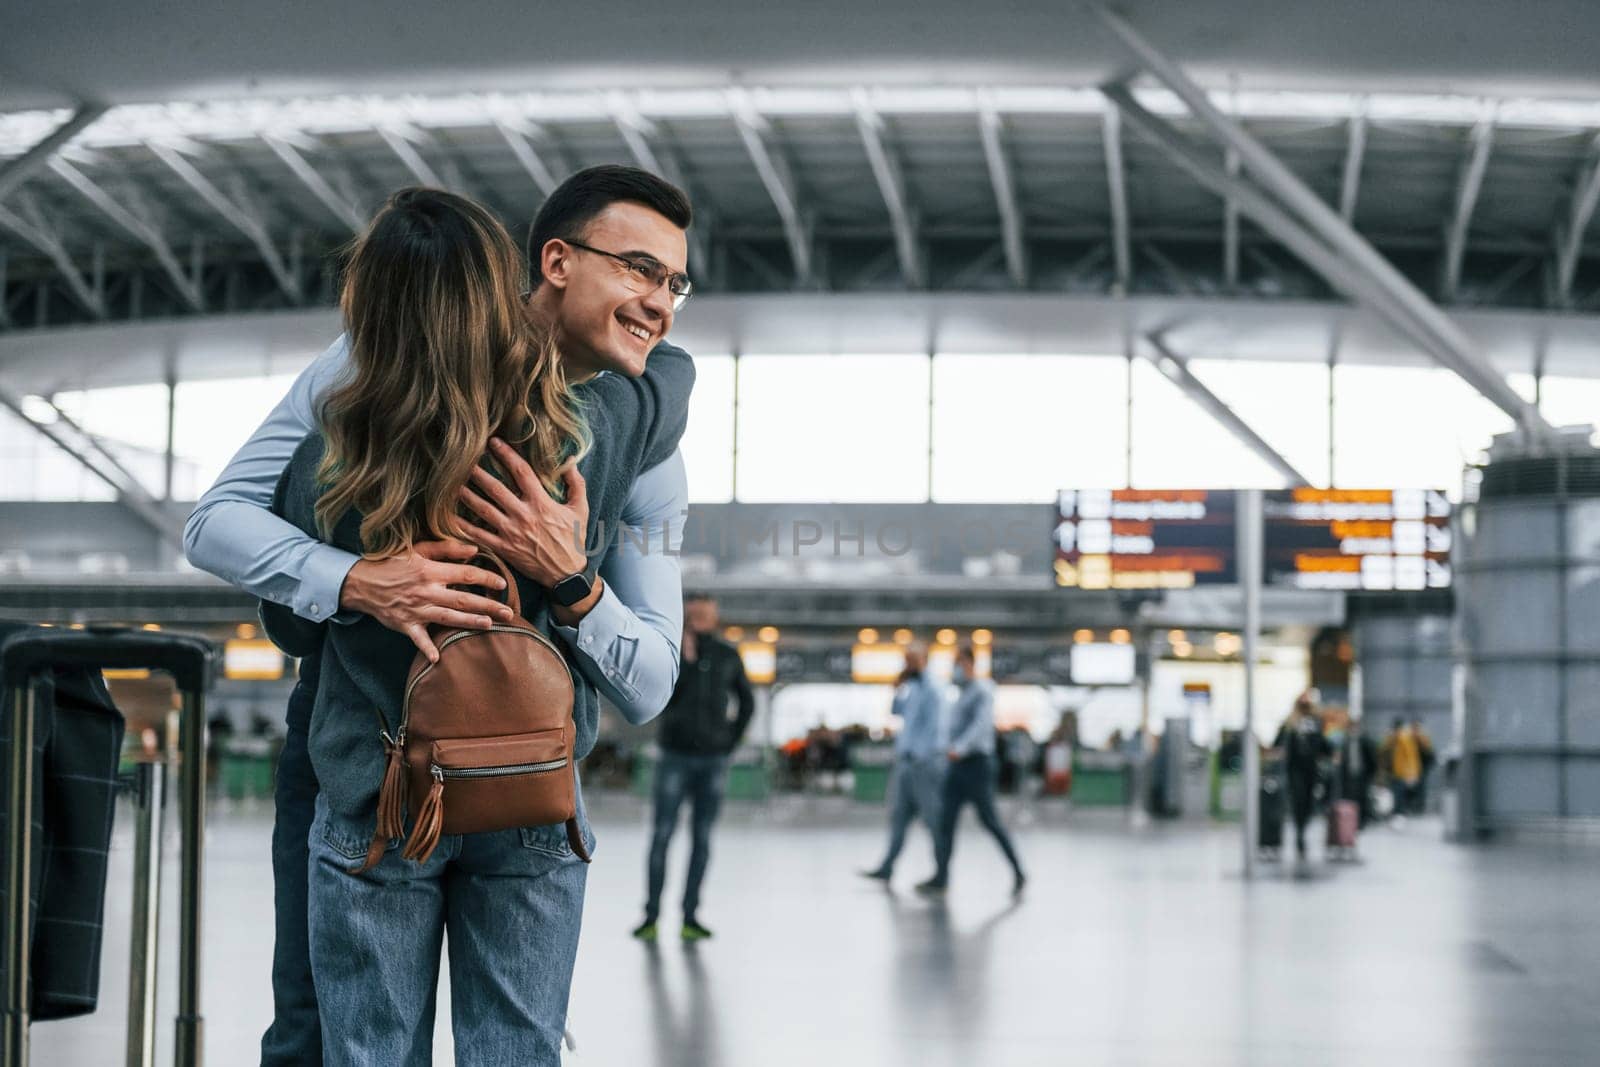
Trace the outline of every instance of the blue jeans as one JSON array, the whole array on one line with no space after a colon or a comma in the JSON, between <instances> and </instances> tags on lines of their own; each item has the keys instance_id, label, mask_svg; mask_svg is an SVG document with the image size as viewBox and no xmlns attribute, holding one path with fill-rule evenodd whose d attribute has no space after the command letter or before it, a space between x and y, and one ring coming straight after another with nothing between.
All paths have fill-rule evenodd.
<instances>
[{"instance_id":1,"label":"blue jeans","mask_svg":"<svg viewBox=\"0 0 1600 1067\"><path fill-rule=\"evenodd\" d=\"M301 660L300 678L289 699L284 743L277 767L274 796L276 813L272 839L275 927L272 973L274 1019L261 1041L261 1067L318 1067L322 1061L320 1017L312 978L307 921L308 842L319 788L307 753L307 732L318 680L320 657L312 656Z\"/></svg>"},{"instance_id":2,"label":"blue jeans","mask_svg":"<svg viewBox=\"0 0 1600 1067\"><path fill-rule=\"evenodd\" d=\"M982 824L999 845L1018 879L1023 878L1023 871L1015 847L996 810L994 784L995 768L993 756L978 754L963 758L951 764L943 784L939 829L936 835L936 855L937 869L933 880L940 885L947 884L950 864L958 821L962 808L968 803L972 804Z\"/></svg>"},{"instance_id":3,"label":"blue jeans","mask_svg":"<svg viewBox=\"0 0 1600 1067\"><path fill-rule=\"evenodd\" d=\"M694 921L699 903L700 889L709 861L712 828L719 812L725 789L727 757L718 755L703 755L663 751L656 767L653 800L653 831L648 863L648 894L645 909L647 922L658 918L664 883L668 849L676 828L681 805L687 797L692 805L692 844L683 900L683 916L686 921Z\"/></svg>"},{"instance_id":4,"label":"blue jeans","mask_svg":"<svg viewBox=\"0 0 1600 1067\"><path fill-rule=\"evenodd\" d=\"M904 844L907 831L913 818L920 818L937 841L939 822L940 793L943 777L943 755L929 758L900 757L895 766L891 783L890 837L887 850L879 870L886 874L891 873Z\"/></svg>"},{"instance_id":5,"label":"blue jeans","mask_svg":"<svg viewBox=\"0 0 1600 1067\"><path fill-rule=\"evenodd\" d=\"M361 875L348 872L366 856L376 814L357 819L334 813L319 796L310 838L309 924L312 967L322 1012L324 1061L341 1067L430 1065L441 942L448 931L455 1061L463 1067L516 1064L557 1067L580 929L587 865L571 851L563 824L444 837L425 865L403 859L396 839L376 866ZM592 842L579 795L579 817L586 843Z\"/></svg>"}]
</instances>

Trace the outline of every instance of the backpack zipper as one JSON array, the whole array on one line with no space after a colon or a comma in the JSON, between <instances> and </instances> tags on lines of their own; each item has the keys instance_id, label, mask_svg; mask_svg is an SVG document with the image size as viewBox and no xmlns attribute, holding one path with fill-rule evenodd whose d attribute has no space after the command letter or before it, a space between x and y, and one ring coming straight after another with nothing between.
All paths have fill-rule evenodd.
<instances>
[{"instance_id":1,"label":"backpack zipper","mask_svg":"<svg viewBox=\"0 0 1600 1067\"><path fill-rule=\"evenodd\" d=\"M493 767L445 768L436 763L430 764L430 771L434 778L442 782L446 779L473 779L492 778L548 772L564 768L569 763L565 757L557 760Z\"/></svg>"}]
</instances>

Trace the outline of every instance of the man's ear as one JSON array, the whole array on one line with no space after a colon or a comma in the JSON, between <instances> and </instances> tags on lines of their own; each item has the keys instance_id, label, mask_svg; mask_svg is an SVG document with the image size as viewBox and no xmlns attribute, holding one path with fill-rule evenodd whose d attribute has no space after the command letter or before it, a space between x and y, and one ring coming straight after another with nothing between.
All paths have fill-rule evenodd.
<instances>
[{"instance_id":1,"label":"man's ear","mask_svg":"<svg viewBox=\"0 0 1600 1067\"><path fill-rule=\"evenodd\" d=\"M543 282L563 291L567 287L573 252L572 247L559 238L553 238L545 243L540 253L540 274Z\"/></svg>"}]
</instances>

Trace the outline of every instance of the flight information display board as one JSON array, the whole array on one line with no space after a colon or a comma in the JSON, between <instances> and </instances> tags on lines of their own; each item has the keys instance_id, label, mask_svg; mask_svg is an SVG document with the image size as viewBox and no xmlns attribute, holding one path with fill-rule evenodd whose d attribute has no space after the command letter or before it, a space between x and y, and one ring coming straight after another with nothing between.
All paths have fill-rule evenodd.
<instances>
[{"instance_id":1,"label":"flight information display board","mask_svg":"<svg viewBox=\"0 0 1600 1067\"><path fill-rule=\"evenodd\" d=\"M1201 584L1231 584L1238 580L1236 561L1236 494L1232 491L1200 490L1063 490L1058 495L1054 572L1057 586L1086 589L1151 589L1186 588Z\"/></svg>"},{"instance_id":2,"label":"flight information display board","mask_svg":"<svg viewBox=\"0 0 1600 1067\"><path fill-rule=\"evenodd\" d=\"M1306 589L1373 591L1441 589L1451 586L1451 505L1444 493L1432 490L1357 490L1304 488L1266 492L1263 499L1264 583Z\"/></svg>"},{"instance_id":3,"label":"flight information display board","mask_svg":"<svg viewBox=\"0 0 1600 1067\"><path fill-rule=\"evenodd\" d=\"M1263 580L1269 586L1342 591L1411 591L1448 588L1451 584L1451 504L1442 490L1271 489L1263 494ZM1065 490L1058 493L1054 571L1057 586L1084 589L1176 589L1237 582L1237 490Z\"/></svg>"}]
</instances>

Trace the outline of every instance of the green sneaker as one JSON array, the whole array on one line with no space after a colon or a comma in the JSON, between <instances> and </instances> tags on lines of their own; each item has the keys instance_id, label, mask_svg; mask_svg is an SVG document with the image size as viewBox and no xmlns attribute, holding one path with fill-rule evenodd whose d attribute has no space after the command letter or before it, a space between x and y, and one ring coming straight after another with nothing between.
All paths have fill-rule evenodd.
<instances>
[{"instance_id":1,"label":"green sneaker","mask_svg":"<svg viewBox=\"0 0 1600 1067\"><path fill-rule=\"evenodd\" d=\"M695 921L685 921L682 927L681 936L685 942L695 942L710 939L714 936L711 931Z\"/></svg>"},{"instance_id":2,"label":"green sneaker","mask_svg":"<svg viewBox=\"0 0 1600 1067\"><path fill-rule=\"evenodd\" d=\"M657 924L653 919L643 923L632 931L632 936L636 939L647 942L656 942L658 933Z\"/></svg>"}]
</instances>

